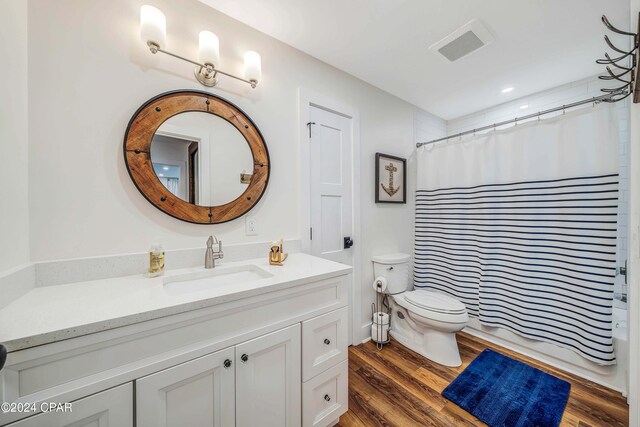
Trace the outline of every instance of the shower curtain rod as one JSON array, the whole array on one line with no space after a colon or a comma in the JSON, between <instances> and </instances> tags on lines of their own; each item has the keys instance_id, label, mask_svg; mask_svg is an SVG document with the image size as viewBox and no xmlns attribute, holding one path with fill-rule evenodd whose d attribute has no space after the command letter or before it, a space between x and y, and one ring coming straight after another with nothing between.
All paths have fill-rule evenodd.
<instances>
[{"instance_id":1,"label":"shower curtain rod","mask_svg":"<svg viewBox=\"0 0 640 427\"><path fill-rule=\"evenodd\" d=\"M416 147L419 148L423 146L470 134L474 134L477 132L496 128L497 127L536 117L559 111L563 111L570 108L590 103L611 102L617 102L613 98L616 96L624 95L624 97L617 100L623 100L628 94L628 90L621 90L603 95L586 99L572 103L520 117L477 128L429 141L416 143Z\"/></svg>"}]
</instances>

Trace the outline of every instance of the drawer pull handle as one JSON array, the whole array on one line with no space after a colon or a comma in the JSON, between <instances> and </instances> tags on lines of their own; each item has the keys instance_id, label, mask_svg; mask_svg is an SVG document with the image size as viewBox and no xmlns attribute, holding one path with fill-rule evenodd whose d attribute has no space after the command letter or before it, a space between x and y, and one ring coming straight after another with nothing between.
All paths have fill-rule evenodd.
<instances>
[{"instance_id":1,"label":"drawer pull handle","mask_svg":"<svg viewBox=\"0 0 640 427\"><path fill-rule=\"evenodd\" d=\"M324 399L325 401L329 402L331 399L331 397L327 394L325 394Z\"/></svg>"},{"instance_id":2,"label":"drawer pull handle","mask_svg":"<svg viewBox=\"0 0 640 427\"><path fill-rule=\"evenodd\" d=\"M226 359L223 364L225 368L229 368L232 364L231 360L230 359Z\"/></svg>"},{"instance_id":3,"label":"drawer pull handle","mask_svg":"<svg viewBox=\"0 0 640 427\"><path fill-rule=\"evenodd\" d=\"M248 356L247 354L243 354L241 357L241 359L243 362L247 362L249 357Z\"/></svg>"},{"instance_id":4,"label":"drawer pull handle","mask_svg":"<svg viewBox=\"0 0 640 427\"><path fill-rule=\"evenodd\" d=\"M330 345L331 341L327 338L324 339L324 344L326 345Z\"/></svg>"}]
</instances>

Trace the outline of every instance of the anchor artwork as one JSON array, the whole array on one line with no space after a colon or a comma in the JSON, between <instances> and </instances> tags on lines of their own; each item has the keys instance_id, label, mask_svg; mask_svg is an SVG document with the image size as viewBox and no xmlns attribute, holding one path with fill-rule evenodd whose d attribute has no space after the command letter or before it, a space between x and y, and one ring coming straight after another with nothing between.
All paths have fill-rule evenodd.
<instances>
[{"instance_id":1,"label":"anchor artwork","mask_svg":"<svg viewBox=\"0 0 640 427\"><path fill-rule=\"evenodd\" d=\"M376 203L406 203L406 159L376 152Z\"/></svg>"},{"instance_id":2,"label":"anchor artwork","mask_svg":"<svg viewBox=\"0 0 640 427\"><path fill-rule=\"evenodd\" d=\"M400 188L401 187L395 187L394 189L394 182L393 180L394 176L394 172L398 172L398 168L391 163L389 163L386 167L385 165L385 170L389 171L389 182L388 187L386 186L382 183L380 184L384 191L390 196L394 196Z\"/></svg>"}]
</instances>

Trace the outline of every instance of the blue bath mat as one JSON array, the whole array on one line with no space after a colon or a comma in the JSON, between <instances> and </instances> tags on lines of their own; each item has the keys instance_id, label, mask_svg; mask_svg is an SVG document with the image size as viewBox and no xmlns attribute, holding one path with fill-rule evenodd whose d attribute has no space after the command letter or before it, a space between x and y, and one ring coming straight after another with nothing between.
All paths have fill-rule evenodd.
<instances>
[{"instance_id":1,"label":"blue bath mat","mask_svg":"<svg viewBox=\"0 0 640 427\"><path fill-rule=\"evenodd\" d=\"M442 395L479 419L492 427L558 427L569 396L570 384L564 381L530 366L490 350L486 349L451 383L443 390Z\"/></svg>"}]
</instances>

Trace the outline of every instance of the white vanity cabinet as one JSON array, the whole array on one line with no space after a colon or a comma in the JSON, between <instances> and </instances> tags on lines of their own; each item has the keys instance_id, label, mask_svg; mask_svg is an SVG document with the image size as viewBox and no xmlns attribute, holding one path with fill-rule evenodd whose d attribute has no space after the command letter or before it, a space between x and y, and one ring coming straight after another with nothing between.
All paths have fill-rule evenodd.
<instances>
[{"instance_id":1,"label":"white vanity cabinet","mask_svg":"<svg viewBox=\"0 0 640 427\"><path fill-rule=\"evenodd\" d=\"M73 413L0 413L0 426L23 427L62 426L139 427L257 426L276 427L322 427L333 425L347 409L347 358L349 269L345 268L338 271L241 298L229 298L220 303L149 320L9 352L6 364L0 373L0 401L18 403L73 402Z\"/></svg>"},{"instance_id":2,"label":"white vanity cabinet","mask_svg":"<svg viewBox=\"0 0 640 427\"><path fill-rule=\"evenodd\" d=\"M300 425L301 413L300 350L300 325L298 324L182 364L142 378L136 381L136 418L138 427L229 426L294 427Z\"/></svg>"}]
</instances>

